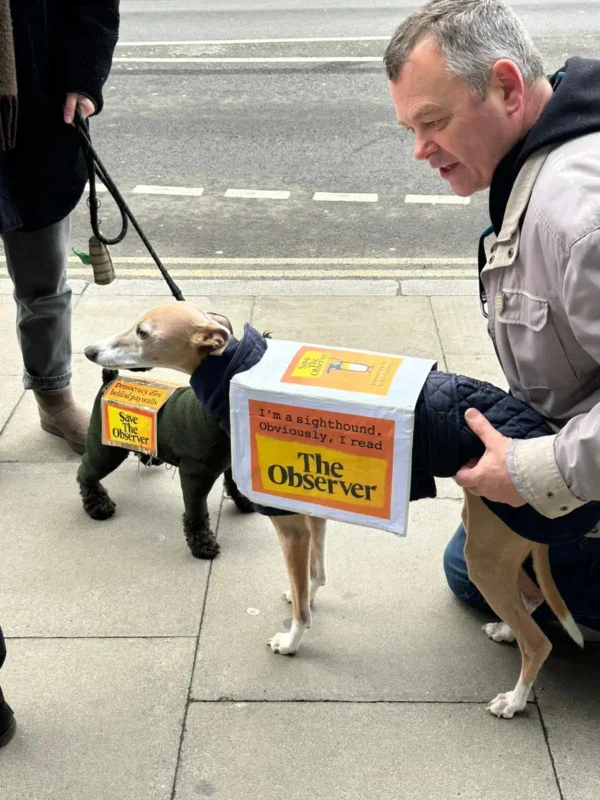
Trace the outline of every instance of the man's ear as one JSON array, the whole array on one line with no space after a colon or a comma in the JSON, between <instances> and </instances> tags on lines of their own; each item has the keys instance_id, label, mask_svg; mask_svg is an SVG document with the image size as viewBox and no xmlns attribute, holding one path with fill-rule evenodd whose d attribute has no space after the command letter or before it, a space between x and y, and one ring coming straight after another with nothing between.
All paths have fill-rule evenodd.
<instances>
[{"instance_id":1,"label":"man's ear","mask_svg":"<svg viewBox=\"0 0 600 800\"><path fill-rule=\"evenodd\" d=\"M493 65L490 76L489 83L489 88L499 92L504 106L509 114L517 112L523 106L525 88L522 75L518 67L509 59L501 59Z\"/></svg>"},{"instance_id":2,"label":"man's ear","mask_svg":"<svg viewBox=\"0 0 600 800\"><path fill-rule=\"evenodd\" d=\"M230 332L233 336L233 328L231 323L229 319L223 315L215 312L206 312L209 316L217 322L226 327Z\"/></svg>"},{"instance_id":3,"label":"man's ear","mask_svg":"<svg viewBox=\"0 0 600 800\"><path fill-rule=\"evenodd\" d=\"M191 339L197 347L211 355L220 355L228 344L229 338L227 331L220 326L207 324L200 326Z\"/></svg>"}]
</instances>

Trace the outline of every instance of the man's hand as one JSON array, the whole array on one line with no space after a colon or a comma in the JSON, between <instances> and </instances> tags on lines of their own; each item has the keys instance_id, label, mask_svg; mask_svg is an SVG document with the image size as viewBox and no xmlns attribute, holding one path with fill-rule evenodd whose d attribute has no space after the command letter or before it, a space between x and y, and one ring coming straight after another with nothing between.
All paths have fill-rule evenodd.
<instances>
[{"instance_id":1,"label":"man's hand","mask_svg":"<svg viewBox=\"0 0 600 800\"><path fill-rule=\"evenodd\" d=\"M477 409L468 409L465 414L465 420L471 429L485 445L486 451L481 458L468 463L459 470L455 477L455 482L475 495L484 497L492 501L505 503L514 507L518 507L526 504L526 500L518 493L510 477L506 464L506 454L511 440L495 430L483 415Z\"/></svg>"},{"instance_id":2,"label":"man's hand","mask_svg":"<svg viewBox=\"0 0 600 800\"><path fill-rule=\"evenodd\" d=\"M73 124L75 115L77 109L84 120L96 112L95 104L87 97L81 94L71 92L67 94L67 98L64 108L64 121L68 124Z\"/></svg>"}]
</instances>

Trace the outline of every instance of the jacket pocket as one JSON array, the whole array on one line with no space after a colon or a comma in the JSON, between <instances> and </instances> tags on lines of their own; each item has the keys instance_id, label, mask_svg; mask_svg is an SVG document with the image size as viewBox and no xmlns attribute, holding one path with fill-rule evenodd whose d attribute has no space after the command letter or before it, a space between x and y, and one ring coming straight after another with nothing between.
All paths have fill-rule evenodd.
<instances>
[{"instance_id":1,"label":"jacket pocket","mask_svg":"<svg viewBox=\"0 0 600 800\"><path fill-rule=\"evenodd\" d=\"M566 355L551 319L551 312L548 301L522 290L502 288L496 298L497 322L505 327L506 334L519 376L520 382L524 389L560 389L571 385L578 380Z\"/></svg>"}]
</instances>

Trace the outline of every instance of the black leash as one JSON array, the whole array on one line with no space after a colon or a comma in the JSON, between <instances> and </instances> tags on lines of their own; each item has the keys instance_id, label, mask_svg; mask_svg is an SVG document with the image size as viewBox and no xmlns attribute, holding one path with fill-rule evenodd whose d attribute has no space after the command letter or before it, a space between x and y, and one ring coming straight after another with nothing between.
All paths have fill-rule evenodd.
<instances>
[{"instance_id":1,"label":"black leash","mask_svg":"<svg viewBox=\"0 0 600 800\"><path fill-rule=\"evenodd\" d=\"M126 202L101 161L92 144L88 125L78 111L75 118L76 128L82 139L89 180L89 199L90 217L91 225L94 235L100 243L106 246L120 243L127 235L129 219L157 266L176 300L185 301L181 291L173 280L141 228ZM118 235L111 239L101 233L99 227L98 211L101 204L97 197L96 184L96 175L102 181L118 207L121 217L121 229Z\"/></svg>"}]
</instances>

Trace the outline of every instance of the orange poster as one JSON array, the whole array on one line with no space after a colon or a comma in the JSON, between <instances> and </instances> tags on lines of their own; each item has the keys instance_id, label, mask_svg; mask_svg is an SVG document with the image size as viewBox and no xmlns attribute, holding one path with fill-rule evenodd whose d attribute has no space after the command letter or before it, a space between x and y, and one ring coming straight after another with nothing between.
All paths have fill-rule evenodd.
<instances>
[{"instance_id":1,"label":"orange poster","mask_svg":"<svg viewBox=\"0 0 600 800\"><path fill-rule=\"evenodd\" d=\"M156 412L139 408L134 408L115 403L106 403L103 407L104 414L103 425L103 443L146 452L155 453L157 449L156 434Z\"/></svg>"},{"instance_id":2,"label":"orange poster","mask_svg":"<svg viewBox=\"0 0 600 800\"><path fill-rule=\"evenodd\" d=\"M390 519L391 507L395 424L394 420L332 412L257 400L249 400L252 490L277 497L287 497L363 515Z\"/></svg>"},{"instance_id":3,"label":"orange poster","mask_svg":"<svg viewBox=\"0 0 600 800\"><path fill-rule=\"evenodd\" d=\"M282 383L306 385L379 395L386 395L397 371L402 362L401 358L372 353L355 352L307 346L303 346L298 351L286 370L281 380Z\"/></svg>"},{"instance_id":4,"label":"orange poster","mask_svg":"<svg viewBox=\"0 0 600 800\"><path fill-rule=\"evenodd\" d=\"M102 444L121 447L132 450L157 455L157 413L174 391L178 388L178 384L162 381L141 380L137 381L116 378L107 388L102 398Z\"/></svg>"},{"instance_id":5,"label":"orange poster","mask_svg":"<svg viewBox=\"0 0 600 800\"><path fill-rule=\"evenodd\" d=\"M177 387L177 384L169 384L165 382L134 382L130 380L115 379L104 394L105 401L125 402L134 405L156 409L160 408Z\"/></svg>"}]
</instances>

